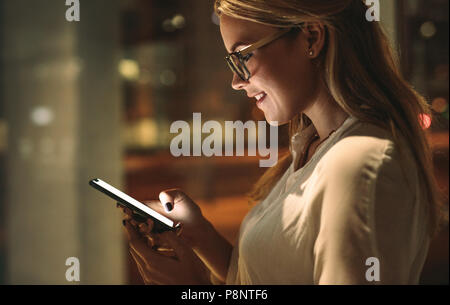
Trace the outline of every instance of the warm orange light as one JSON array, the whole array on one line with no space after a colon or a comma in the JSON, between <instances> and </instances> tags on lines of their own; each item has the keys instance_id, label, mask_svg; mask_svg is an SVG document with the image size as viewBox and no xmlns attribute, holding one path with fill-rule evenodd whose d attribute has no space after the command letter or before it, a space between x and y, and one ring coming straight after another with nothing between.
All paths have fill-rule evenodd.
<instances>
[{"instance_id":1,"label":"warm orange light","mask_svg":"<svg viewBox=\"0 0 450 305\"><path fill-rule=\"evenodd\" d=\"M431 126L432 120L431 116L427 114L420 114L419 117L419 122L420 122L422 127L424 130L429 128Z\"/></svg>"}]
</instances>

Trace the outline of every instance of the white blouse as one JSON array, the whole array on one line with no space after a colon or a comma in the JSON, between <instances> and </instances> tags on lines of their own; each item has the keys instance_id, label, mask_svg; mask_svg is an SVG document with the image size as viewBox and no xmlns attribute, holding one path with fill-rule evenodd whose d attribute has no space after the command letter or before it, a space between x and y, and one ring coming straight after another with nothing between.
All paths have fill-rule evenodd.
<instances>
[{"instance_id":1,"label":"white blouse","mask_svg":"<svg viewBox=\"0 0 450 305\"><path fill-rule=\"evenodd\" d=\"M294 167L307 141L315 132L313 125L292 137L292 148L293 162L264 201L252 208L241 224L238 242L233 250L225 284L418 284L421 271L427 254L430 240L427 234L427 206L424 197L424 190L419 182L416 165L409 151L403 156L389 133L374 125L362 122L350 115L331 136L319 146L311 159L301 168L294 172ZM407 148L404 142L400 147Z\"/></svg>"}]
</instances>

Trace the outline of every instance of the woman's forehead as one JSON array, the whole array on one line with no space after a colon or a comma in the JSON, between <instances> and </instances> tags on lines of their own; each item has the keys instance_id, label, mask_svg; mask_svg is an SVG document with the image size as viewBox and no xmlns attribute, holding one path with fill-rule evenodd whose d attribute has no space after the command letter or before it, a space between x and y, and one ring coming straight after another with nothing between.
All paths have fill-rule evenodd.
<instances>
[{"instance_id":1,"label":"woman's forehead","mask_svg":"<svg viewBox=\"0 0 450 305\"><path fill-rule=\"evenodd\" d=\"M225 46L227 50L231 52L232 47L238 43L248 44L256 41L274 32L275 28L257 23L249 21L231 17L226 15L220 15L220 29Z\"/></svg>"}]
</instances>

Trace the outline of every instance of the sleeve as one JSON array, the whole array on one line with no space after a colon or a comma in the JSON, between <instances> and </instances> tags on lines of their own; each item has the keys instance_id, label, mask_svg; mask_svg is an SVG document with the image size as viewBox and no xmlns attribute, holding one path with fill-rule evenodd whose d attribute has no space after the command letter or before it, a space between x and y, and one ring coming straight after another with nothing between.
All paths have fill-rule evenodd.
<instances>
[{"instance_id":1,"label":"sleeve","mask_svg":"<svg viewBox=\"0 0 450 305\"><path fill-rule=\"evenodd\" d=\"M231 258L230 256L230 261L226 278L226 280L225 284L228 285L237 285L241 284L239 278L238 267L239 247L239 239L236 244L233 248Z\"/></svg>"},{"instance_id":2,"label":"sleeve","mask_svg":"<svg viewBox=\"0 0 450 305\"><path fill-rule=\"evenodd\" d=\"M332 152L326 161L327 166L324 166L322 189L322 200L318 232L313 251L314 259L314 283L319 284L403 284L408 283L410 265L412 258L412 239L411 222L414 205L414 194L405 179L398 160L393 158L393 145L392 141L361 137L354 137L341 141L332 148Z\"/></svg>"}]
</instances>

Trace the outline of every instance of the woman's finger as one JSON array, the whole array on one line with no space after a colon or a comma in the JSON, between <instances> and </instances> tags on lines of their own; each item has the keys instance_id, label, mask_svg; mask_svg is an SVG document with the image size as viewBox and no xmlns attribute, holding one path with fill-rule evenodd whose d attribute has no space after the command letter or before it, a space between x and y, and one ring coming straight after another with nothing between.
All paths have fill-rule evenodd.
<instances>
[{"instance_id":1,"label":"woman's finger","mask_svg":"<svg viewBox=\"0 0 450 305\"><path fill-rule=\"evenodd\" d=\"M174 189L163 190L165 191L160 192L159 197L160 202L167 212L171 212L175 207L178 204L182 203L187 206L192 207L196 206L191 198L180 189L176 188L172 188Z\"/></svg>"},{"instance_id":2,"label":"woman's finger","mask_svg":"<svg viewBox=\"0 0 450 305\"><path fill-rule=\"evenodd\" d=\"M151 235L149 234L148 234L144 237L146 237L147 245L149 248L153 249L155 245L154 242L154 241Z\"/></svg>"},{"instance_id":3,"label":"woman's finger","mask_svg":"<svg viewBox=\"0 0 450 305\"><path fill-rule=\"evenodd\" d=\"M145 272L143 268L143 264L140 261L140 259L134 252L131 248L129 248L129 252L135 262L136 266L137 267L139 272L144 279L145 275L146 277Z\"/></svg>"},{"instance_id":4,"label":"woman's finger","mask_svg":"<svg viewBox=\"0 0 450 305\"><path fill-rule=\"evenodd\" d=\"M137 227L138 223L139 222L135 221L131 216L131 220L130 218L129 222L133 227Z\"/></svg>"},{"instance_id":5,"label":"woman's finger","mask_svg":"<svg viewBox=\"0 0 450 305\"><path fill-rule=\"evenodd\" d=\"M161 204L160 204L165 210L168 218L169 218L176 222L180 222L187 227L195 227L196 224L203 221L203 217L200 209L196 203L189 197L185 193L179 189L171 189L160 192L159 197Z\"/></svg>"},{"instance_id":6,"label":"woman's finger","mask_svg":"<svg viewBox=\"0 0 450 305\"><path fill-rule=\"evenodd\" d=\"M149 226L145 223L139 223L138 225L139 231L141 234L146 235L150 234Z\"/></svg>"},{"instance_id":7,"label":"woman's finger","mask_svg":"<svg viewBox=\"0 0 450 305\"><path fill-rule=\"evenodd\" d=\"M139 222L138 227L141 232L145 232L147 226L146 223L140 223Z\"/></svg>"},{"instance_id":8,"label":"woman's finger","mask_svg":"<svg viewBox=\"0 0 450 305\"><path fill-rule=\"evenodd\" d=\"M170 277L169 279L165 273L166 272L161 272L156 269L152 269L141 267L146 266L146 265L145 261L138 255L140 254L136 252L131 248L130 247L130 252L136 262L136 264L141 266L140 270L144 270L142 272L140 271L142 277L146 285L147 284L171 284L170 281Z\"/></svg>"},{"instance_id":9,"label":"woman's finger","mask_svg":"<svg viewBox=\"0 0 450 305\"><path fill-rule=\"evenodd\" d=\"M147 244L145 239L127 222L125 222L125 226L129 241L130 248L132 248L137 255L146 263L146 267L150 269L153 267L149 262L158 266L162 265L165 263L162 259L163 257L153 252L151 248L149 248Z\"/></svg>"},{"instance_id":10,"label":"woman's finger","mask_svg":"<svg viewBox=\"0 0 450 305\"><path fill-rule=\"evenodd\" d=\"M145 217L137 213L133 213L132 216L133 219L138 223L146 223L147 217Z\"/></svg>"},{"instance_id":11,"label":"woman's finger","mask_svg":"<svg viewBox=\"0 0 450 305\"><path fill-rule=\"evenodd\" d=\"M186 254L193 250L189 247L173 232L168 231L161 234L161 238L166 241L170 248L175 252L176 256L180 259L185 258Z\"/></svg>"},{"instance_id":12,"label":"woman's finger","mask_svg":"<svg viewBox=\"0 0 450 305\"><path fill-rule=\"evenodd\" d=\"M147 264L134 249L130 247L129 250L130 253L133 257L136 262L139 266L143 267L143 269L144 271L147 266Z\"/></svg>"},{"instance_id":13,"label":"woman's finger","mask_svg":"<svg viewBox=\"0 0 450 305\"><path fill-rule=\"evenodd\" d=\"M169 246L167 242L164 238L162 238L161 234L153 234L152 237L154 241L155 245L159 246L157 247L165 248L169 247Z\"/></svg>"},{"instance_id":14,"label":"woman's finger","mask_svg":"<svg viewBox=\"0 0 450 305\"><path fill-rule=\"evenodd\" d=\"M153 230L154 224L154 223L150 218L148 219L147 220L147 228L149 232L149 233Z\"/></svg>"},{"instance_id":15,"label":"woman's finger","mask_svg":"<svg viewBox=\"0 0 450 305\"><path fill-rule=\"evenodd\" d=\"M159 196L160 202L166 213L170 213L173 209L175 205L176 201L183 199L182 196L181 192L178 191L180 190L174 189L164 191L160 192Z\"/></svg>"},{"instance_id":16,"label":"woman's finger","mask_svg":"<svg viewBox=\"0 0 450 305\"><path fill-rule=\"evenodd\" d=\"M165 216L169 216L159 200L148 200L143 202L144 204L152 209L157 212Z\"/></svg>"},{"instance_id":17,"label":"woman's finger","mask_svg":"<svg viewBox=\"0 0 450 305\"><path fill-rule=\"evenodd\" d=\"M136 252L145 252L147 246L144 239L142 237L130 223L132 221L124 221L125 231L126 229L127 236L129 240L130 247L133 247Z\"/></svg>"},{"instance_id":18,"label":"woman's finger","mask_svg":"<svg viewBox=\"0 0 450 305\"><path fill-rule=\"evenodd\" d=\"M159 208L160 206L160 201L158 200L147 200L142 202L144 203L144 204L149 207L155 210Z\"/></svg>"},{"instance_id":19,"label":"woman's finger","mask_svg":"<svg viewBox=\"0 0 450 305\"><path fill-rule=\"evenodd\" d=\"M124 213L130 216L132 216L132 211L126 207L122 205L119 203L117 203L117 205L123 212Z\"/></svg>"}]
</instances>

